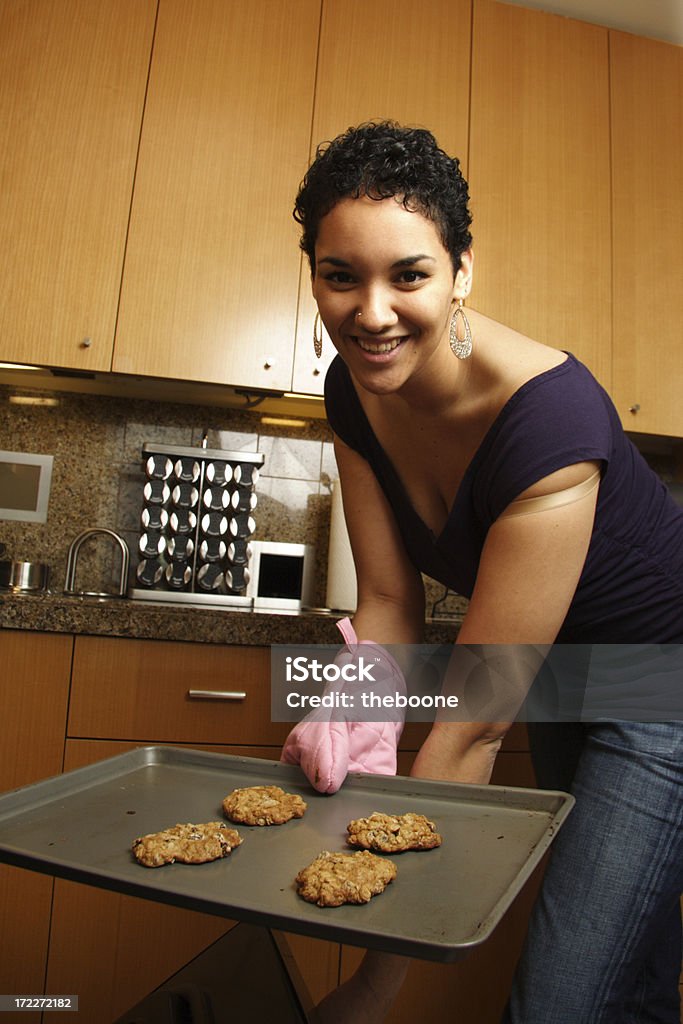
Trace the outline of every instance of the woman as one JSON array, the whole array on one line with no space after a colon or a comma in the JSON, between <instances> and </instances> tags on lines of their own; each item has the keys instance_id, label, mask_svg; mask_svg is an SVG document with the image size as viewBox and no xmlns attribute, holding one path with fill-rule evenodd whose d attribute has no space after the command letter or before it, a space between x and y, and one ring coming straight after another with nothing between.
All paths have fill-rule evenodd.
<instances>
[{"instance_id":1,"label":"woman","mask_svg":"<svg viewBox=\"0 0 683 1024\"><path fill-rule=\"evenodd\" d=\"M625 436L607 394L573 356L535 342L465 306L474 275L467 190L457 162L441 151L430 133L385 122L352 129L318 152L298 195L296 208L319 314L338 353L326 380L326 398L358 580L358 606L352 622L358 639L384 644L418 644L423 636L424 596L420 572L471 598L457 644L674 644L683 641L683 514ZM556 763L537 762L540 784L572 786L578 803L555 844L504 1020L517 1024L588 1024L644 1021L679 1024L678 985L681 957L679 894L683 886L683 723L641 724L630 720L566 726L550 745ZM482 723L436 722L415 761L413 775L485 784L510 721ZM355 980L320 1006L323 1020L381 1020L403 977L399 960L370 953ZM285 757L298 760L297 726L286 746Z\"/></svg>"}]
</instances>

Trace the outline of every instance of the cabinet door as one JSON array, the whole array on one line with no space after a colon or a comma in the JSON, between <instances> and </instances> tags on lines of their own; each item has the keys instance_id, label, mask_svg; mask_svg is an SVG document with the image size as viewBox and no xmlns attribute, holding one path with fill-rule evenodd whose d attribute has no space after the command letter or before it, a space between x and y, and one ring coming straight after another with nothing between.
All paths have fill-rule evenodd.
<instances>
[{"instance_id":1,"label":"cabinet door","mask_svg":"<svg viewBox=\"0 0 683 1024\"><path fill-rule=\"evenodd\" d=\"M0 662L2 666L2 730L0 742L0 791L10 790L60 773L62 765L72 646L71 637L5 630L0 632ZM51 878L29 871L1 864L0 869L0 993L39 994L43 992L53 883ZM28 1024L40 1020L40 1013L22 1012L15 1016Z\"/></svg>"},{"instance_id":2,"label":"cabinet door","mask_svg":"<svg viewBox=\"0 0 683 1024\"><path fill-rule=\"evenodd\" d=\"M0 7L0 244L4 255L0 301L0 359L94 370L110 370L118 297L156 7L154 0L1 0Z\"/></svg>"},{"instance_id":3,"label":"cabinet door","mask_svg":"<svg viewBox=\"0 0 683 1024\"><path fill-rule=\"evenodd\" d=\"M612 111L614 253L614 399L627 430L683 437L683 410L680 395L683 372L683 349L680 336L683 319L683 290L680 282L683 246L683 48L614 31L610 35Z\"/></svg>"},{"instance_id":4,"label":"cabinet door","mask_svg":"<svg viewBox=\"0 0 683 1024\"><path fill-rule=\"evenodd\" d=\"M164 0L160 7L140 151L114 356L113 369L120 372L284 390L290 389L300 260L295 226L291 214L296 189L304 171L309 147L320 0L195 0Z\"/></svg>"},{"instance_id":5,"label":"cabinet door","mask_svg":"<svg viewBox=\"0 0 683 1024\"><path fill-rule=\"evenodd\" d=\"M430 128L446 151L459 157L466 170L469 92L470 0L432 0L416 13L415 4L407 0L326 0L323 7L312 138L312 159L316 145L363 121L382 118ZM294 391L321 395L325 372L335 352L328 337L324 335L323 359L317 360L313 352L312 333L315 309L310 286L310 270L305 259L302 268L293 386Z\"/></svg>"},{"instance_id":6,"label":"cabinet door","mask_svg":"<svg viewBox=\"0 0 683 1024\"><path fill-rule=\"evenodd\" d=\"M490 0L474 0L470 169L475 257L472 306L544 344L570 350L590 367L606 387L610 387L611 293L608 38L603 28Z\"/></svg>"}]
</instances>

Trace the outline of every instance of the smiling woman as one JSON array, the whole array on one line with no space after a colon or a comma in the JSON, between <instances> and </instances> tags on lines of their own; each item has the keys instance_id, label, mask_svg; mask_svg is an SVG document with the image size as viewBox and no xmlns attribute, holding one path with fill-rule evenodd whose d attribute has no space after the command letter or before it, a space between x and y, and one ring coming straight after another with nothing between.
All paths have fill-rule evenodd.
<instances>
[{"instance_id":1,"label":"smiling woman","mask_svg":"<svg viewBox=\"0 0 683 1024\"><path fill-rule=\"evenodd\" d=\"M449 683L461 682L458 655L470 645L578 645L679 644L683 642L683 513L626 437L608 395L574 355L538 343L464 305L474 274L467 189L457 161L445 155L429 132L380 121L350 130L320 150L304 181L295 205L320 316L338 353L327 374L325 392L359 589L350 652L359 643L408 645L422 640L424 617L423 573L470 599L449 669ZM530 737L540 785L573 787L577 805L554 848L505 1015L505 1024L590 1024L637 1019L647 985L648 1021L679 1024L678 980L681 958L680 892L683 887L683 723L580 720L542 726ZM538 671L526 661L523 678L487 706L487 722L436 721L412 768L416 776L463 782L488 782L500 744ZM319 1006L320 1022L381 1022L401 984L406 966L370 952L356 976ZM282 757L299 762L317 788L329 743L306 719L290 735ZM334 744L357 743L365 722L335 730ZM390 758L372 761L372 744L366 769L386 773ZM543 728L560 731L544 744Z\"/></svg>"}]
</instances>

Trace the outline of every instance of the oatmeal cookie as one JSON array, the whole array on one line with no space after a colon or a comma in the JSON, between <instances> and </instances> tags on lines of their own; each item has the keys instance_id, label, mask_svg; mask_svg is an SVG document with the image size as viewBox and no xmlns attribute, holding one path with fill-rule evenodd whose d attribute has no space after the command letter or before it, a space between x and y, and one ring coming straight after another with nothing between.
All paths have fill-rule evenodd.
<instances>
[{"instance_id":1,"label":"oatmeal cookie","mask_svg":"<svg viewBox=\"0 0 683 1024\"><path fill-rule=\"evenodd\" d=\"M351 821L347 827L348 834L347 841L349 845L385 853L432 849L441 845L442 837L437 831L434 823L421 814L409 813L401 815L392 815L375 812L368 817Z\"/></svg>"},{"instance_id":2,"label":"oatmeal cookie","mask_svg":"<svg viewBox=\"0 0 683 1024\"><path fill-rule=\"evenodd\" d=\"M323 907L335 907L346 903L361 904L369 902L372 897L382 892L398 873L394 862L365 851L360 851L350 854L322 851L314 861L298 873L295 880L298 894L305 900Z\"/></svg>"},{"instance_id":3,"label":"oatmeal cookie","mask_svg":"<svg viewBox=\"0 0 683 1024\"><path fill-rule=\"evenodd\" d=\"M278 786L270 785L236 789L223 800L223 809L225 814L231 821L256 826L278 825L283 824L294 818L302 817L307 807L306 803L299 795L287 793Z\"/></svg>"},{"instance_id":4,"label":"oatmeal cookie","mask_svg":"<svg viewBox=\"0 0 683 1024\"><path fill-rule=\"evenodd\" d=\"M241 844L242 840L238 832L222 822L210 822L203 824L179 824L159 832L146 835L135 839L132 846L133 853L138 861L146 867L157 867L177 861L186 864L201 864L228 856L233 848Z\"/></svg>"}]
</instances>

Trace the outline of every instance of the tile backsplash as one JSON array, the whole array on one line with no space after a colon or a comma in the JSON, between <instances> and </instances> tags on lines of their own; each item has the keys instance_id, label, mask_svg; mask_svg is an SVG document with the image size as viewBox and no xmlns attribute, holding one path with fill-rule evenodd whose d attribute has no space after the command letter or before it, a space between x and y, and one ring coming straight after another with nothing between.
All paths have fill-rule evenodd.
<instances>
[{"instance_id":1,"label":"tile backsplash","mask_svg":"<svg viewBox=\"0 0 683 1024\"><path fill-rule=\"evenodd\" d=\"M115 531L125 538L131 551L131 575L136 567L144 472L141 445L149 443L200 447L204 436L208 447L262 453L265 458L256 489L257 498L255 539L312 544L316 560L314 603L322 608L325 602L331 504L331 484L337 474L331 433L324 419L303 419L303 426L279 425L270 414L266 425L257 411L79 394L20 391L23 397L55 400L55 405L10 404L9 399L18 389L0 386L0 449L50 454L55 456L47 523L41 524L0 521L0 544L5 544L5 558L48 563L50 567L50 589L59 592L64 588L68 550L75 537L85 529L101 526ZM119 555L115 547L102 537L87 541L79 551L77 589L117 591ZM426 580L428 611L444 594L443 587ZM446 613L461 611L464 600L450 594L439 608Z\"/></svg>"},{"instance_id":2,"label":"tile backsplash","mask_svg":"<svg viewBox=\"0 0 683 1024\"><path fill-rule=\"evenodd\" d=\"M316 562L314 603L322 608L325 601L331 503L331 483L337 475L332 436L326 421L315 418L301 420L302 426L277 423L277 417L262 417L258 411L58 392L51 394L20 389L23 397L55 400L56 404L11 404L9 399L18 389L0 385L0 449L49 454L55 456L47 523L41 524L0 521L0 543L6 546L5 556L17 560L44 562L50 566L52 591L63 590L69 544L86 528L107 527L122 535L131 549L131 573L136 566L144 473L141 449L144 442L199 447L206 436L207 447L261 453L266 457L256 489L257 498L255 539L307 543L314 547ZM78 589L116 591L118 579L118 554L100 539L85 543L79 556ZM451 615L464 612L466 601L426 578L427 614ZM666 480L673 478L670 445L644 438L643 453Z\"/></svg>"},{"instance_id":3,"label":"tile backsplash","mask_svg":"<svg viewBox=\"0 0 683 1024\"><path fill-rule=\"evenodd\" d=\"M131 549L131 572L137 563L137 548L144 482L142 446L145 442L200 447L204 437L208 447L262 453L265 459L257 486L256 530L253 538L313 544L318 562L316 603L324 604L331 495L330 485L336 471L331 434L324 420L306 419L301 427L264 425L258 412L67 393L40 394L35 397L56 399L56 405L16 405L9 402L10 389L0 387L0 449L54 454L53 476L47 523L40 524L0 521L0 541L12 559L47 562L51 569L51 590L63 589L69 545L80 532L91 527L107 527L122 535ZM100 538L85 543L79 556L78 589L112 590L111 577L118 573L118 558Z\"/></svg>"}]
</instances>

